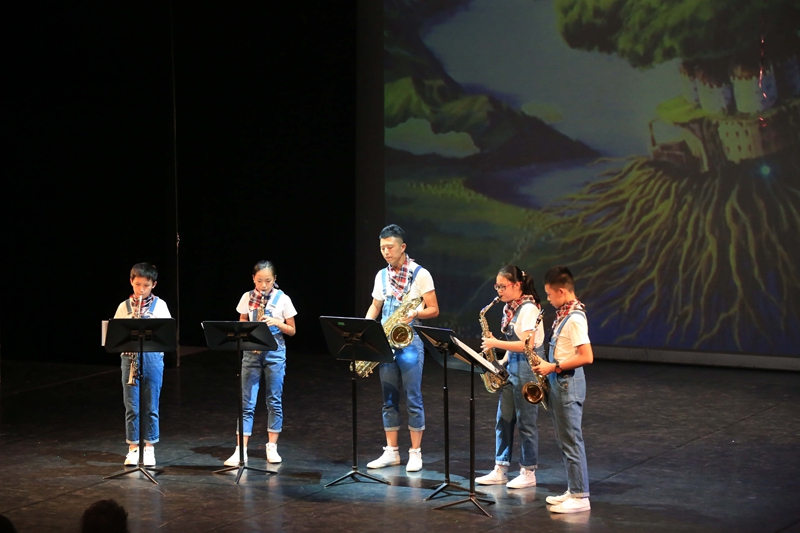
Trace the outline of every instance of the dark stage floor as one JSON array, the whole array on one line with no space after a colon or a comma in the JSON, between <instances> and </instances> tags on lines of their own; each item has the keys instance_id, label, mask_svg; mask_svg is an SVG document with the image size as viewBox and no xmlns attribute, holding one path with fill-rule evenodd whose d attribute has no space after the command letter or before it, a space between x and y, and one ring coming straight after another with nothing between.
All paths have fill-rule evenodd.
<instances>
[{"instance_id":1,"label":"dark stage floor","mask_svg":"<svg viewBox=\"0 0 800 533\"><path fill-rule=\"evenodd\" d=\"M234 449L237 355L229 353L202 352L184 358L180 369L166 370L161 405L161 442L157 447L157 461L164 469L156 486L137 474L110 481L102 477L121 470L125 449L119 368L4 361L0 416L0 513L9 517L21 532L76 531L82 511L95 500L115 497L130 513L131 531L229 532L240 531L585 531L800 532L800 374L598 361L588 369L588 394L584 422L592 493L591 512L556 516L547 511L544 497L565 491L565 478L548 414L540 410L540 467L537 487L513 490L500 486L487 487L489 519L470 503L438 511L434 507L462 498L461 493L423 502L444 473L442 368L433 360L426 361L424 385L428 429L423 443L424 470L407 476L404 466L372 471L393 483L349 482L324 489L324 485L351 470L350 382L346 364L321 356L291 353L284 400L286 420L278 450L285 460L274 475L246 473L238 486L231 475L212 475ZM469 373L450 371L451 478L469 486ZM359 381L359 462L361 469L380 454L383 443L378 378L374 376ZM477 443L476 466L480 475L493 467L495 395L488 394L476 378ZM266 410L261 399L256 414L258 449L250 448L250 465L264 467ZM407 458L408 433L401 433L401 457Z\"/></svg>"}]
</instances>

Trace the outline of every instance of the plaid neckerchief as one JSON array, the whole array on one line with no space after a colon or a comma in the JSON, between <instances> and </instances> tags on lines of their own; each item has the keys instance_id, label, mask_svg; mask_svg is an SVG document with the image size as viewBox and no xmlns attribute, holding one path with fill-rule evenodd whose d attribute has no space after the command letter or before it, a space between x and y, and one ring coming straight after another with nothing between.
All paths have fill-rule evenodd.
<instances>
[{"instance_id":1,"label":"plaid neckerchief","mask_svg":"<svg viewBox=\"0 0 800 533\"><path fill-rule=\"evenodd\" d=\"M152 293L147 297L142 299L141 309L141 313L140 317L146 315L154 298L154 294ZM130 301L132 313L132 316L136 316L139 312L139 296L132 294L130 297Z\"/></svg>"},{"instance_id":2,"label":"plaid neckerchief","mask_svg":"<svg viewBox=\"0 0 800 533\"><path fill-rule=\"evenodd\" d=\"M525 302L532 302L539 307L536 303L532 295L524 294L519 298L505 304L503 311L504 313L501 324L501 332L505 334L508 333L508 328L518 308Z\"/></svg>"},{"instance_id":3,"label":"plaid neckerchief","mask_svg":"<svg viewBox=\"0 0 800 533\"><path fill-rule=\"evenodd\" d=\"M249 310L256 310L263 305L265 307L268 302L274 291L276 286L274 284L273 287L268 294L266 291L260 291L254 290L250 291Z\"/></svg>"},{"instance_id":4,"label":"plaid neckerchief","mask_svg":"<svg viewBox=\"0 0 800 533\"><path fill-rule=\"evenodd\" d=\"M566 317L572 312L576 310L585 311L585 307L583 303L576 299L567 302L558 309L557 308L556 317L553 324L552 329L553 332L557 331L557 328L561 321Z\"/></svg>"},{"instance_id":5,"label":"plaid neckerchief","mask_svg":"<svg viewBox=\"0 0 800 533\"><path fill-rule=\"evenodd\" d=\"M406 253L406 260L396 272L390 265L387 265L387 272L389 281L389 285L392 293L398 301L402 301L406 286L409 281L409 264L412 260Z\"/></svg>"}]
</instances>

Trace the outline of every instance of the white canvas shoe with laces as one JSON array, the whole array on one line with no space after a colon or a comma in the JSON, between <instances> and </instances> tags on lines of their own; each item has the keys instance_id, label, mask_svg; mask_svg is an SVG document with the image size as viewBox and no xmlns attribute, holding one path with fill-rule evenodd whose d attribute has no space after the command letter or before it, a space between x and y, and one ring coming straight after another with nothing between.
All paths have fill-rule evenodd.
<instances>
[{"instance_id":1,"label":"white canvas shoe with laces","mask_svg":"<svg viewBox=\"0 0 800 533\"><path fill-rule=\"evenodd\" d=\"M138 447L131 450L130 449L126 456L124 463L125 466L136 466L138 463L139 452Z\"/></svg>"},{"instance_id":2,"label":"white canvas shoe with laces","mask_svg":"<svg viewBox=\"0 0 800 533\"><path fill-rule=\"evenodd\" d=\"M519 475L507 483L507 487L513 489L530 487L536 485L536 478L535 469L527 469L522 467Z\"/></svg>"},{"instance_id":3,"label":"white canvas shoe with laces","mask_svg":"<svg viewBox=\"0 0 800 533\"><path fill-rule=\"evenodd\" d=\"M415 472L420 471L423 467L423 463L421 453L421 448L410 448L409 451L409 458L406 469L407 472Z\"/></svg>"},{"instance_id":4,"label":"white canvas shoe with laces","mask_svg":"<svg viewBox=\"0 0 800 533\"><path fill-rule=\"evenodd\" d=\"M154 451L154 446L145 446L144 450L143 461L143 466L151 466L151 467L156 465L156 461Z\"/></svg>"},{"instance_id":5,"label":"white canvas shoe with laces","mask_svg":"<svg viewBox=\"0 0 800 533\"><path fill-rule=\"evenodd\" d=\"M495 465L493 471L483 476L476 478L475 482L480 485L485 485L506 484L508 481L507 475L508 467L503 465Z\"/></svg>"},{"instance_id":6,"label":"white canvas shoe with laces","mask_svg":"<svg viewBox=\"0 0 800 533\"><path fill-rule=\"evenodd\" d=\"M277 449L277 444L273 443L267 443L266 448L266 452L267 462L272 463L281 463L283 458L278 454Z\"/></svg>"},{"instance_id":7,"label":"white canvas shoe with laces","mask_svg":"<svg viewBox=\"0 0 800 533\"><path fill-rule=\"evenodd\" d=\"M371 469L382 468L389 466L400 465L399 447L395 447L387 446L383 448L384 452L379 458L368 463L367 467Z\"/></svg>"},{"instance_id":8,"label":"white canvas shoe with laces","mask_svg":"<svg viewBox=\"0 0 800 533\"><path fill-rule=\"evenodd\" d=\"M565 501L571 497L569 489L562 494L557 496L549 496L545 499L548 504L555 505L559 504Z\"/></svg>"},{"instance_id":9,"label":"white canvas shoe with laces","mask_svg":"<svg viewBox=\"0 0 800 533\"><path fill-rule=\"evenodd\" d=\"M573 513L589 511L590 509L590 505L589 498L573 498L571 497L557 505L553 505L549 510L555 513Z\"/></svg>"},{"instance_id":10,"label":"white canvas shoe with laces","mask_svg":"<svg viewBox=\"0 0 800 533\"><path fill-rule=\"evenodd\" d=\"M239 466L239 459L240 451L238 445L232 455L232 456L227 459L224 463L225 466ZM245 465L248 460L247 454L247 450L245 447L243 458Z\"/></svg>"}]
</instances>

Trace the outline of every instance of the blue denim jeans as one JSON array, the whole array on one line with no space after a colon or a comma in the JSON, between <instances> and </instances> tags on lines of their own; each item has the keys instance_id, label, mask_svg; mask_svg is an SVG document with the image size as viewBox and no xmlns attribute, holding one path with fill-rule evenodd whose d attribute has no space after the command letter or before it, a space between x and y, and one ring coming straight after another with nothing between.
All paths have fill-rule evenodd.
<instances>
[{"instance_id":1,"label":"blue denim jeans","mask_svg":"<svg viewBox=\"0 0 800 533\"><path fill-rule=\"evenodd\" d=\"M164 356L163 352L146 352L139 355L140 361L140 370L144 370L143 379L137 381L136 387L127 385L130 371L131 357L127 355L121 355L121 365L123 396L123 400L125 408L126 440L128 444L139 444L139 394L142 393L142 407L145 419L144 428L144 442L155 445L159 440L159 401L163 380Z\"/></svg>"},{"instance_id":2,"label":"blue denim jeans","mask_svg":"<svg viewBox=\"0 0 800 533\"><path fill-rule=\"evenodd\" d=\"M580 367L560 374L552 373L548 375L550 388L550 393L548 397L548 404L553 420L557 442L562 452L563 461L566 469L569 491L573 497L589 497L589 487L588 470L584 442L582 434L582 412L586 394L586 386L584 370Z\"/></svg>"},{"instance_id":3,"label":"blue denim jeans","mask_svg":"<svg viewBox=\"0 0 800 533\"><path fill-rule=\"evenodd\" d=\"M282 396L286 364L286 349L280 349L273 351L263 351L258 354L246 350L243 355L241 378L242 382L243 420L244 436L252 436L254 413L258 395L261 374L264 373L266 390L266 403L268 410L268 432L279 434L282 430L283 417L282 404Z\"/></svg>"},{"instance_id":4,"label":"blue denim jeans","mask_svg":"<svg viewBox=\"0 0 800 533\"><path fill-rule=\"evenodd\" d=\"M399 410L400 396L404 395L408 417L408 428L412 431L423 431L425 427L425 419L421 386L424 358L424 347L419 335L415 333L412 343L408 347L395 350L395 362L379 364L379 370L384 402L382 413L384 431L397 431L400 427L400 415Z\"/></svg>"},{"instance_id":5,"label":"blue denim jeans","mask_svg":"<svg viewBox=\"0 0 800 533\"><path fill-rule=\"evenodd\" d=\"M496 425L496 464L500 465L509 466L512 456L515 426L519 427L521 453L520 466L530 469L536 469L538 465L538 432L536 423L538 412L538 405L527 402L522 395L522 389L525 383L536 380L526 357L523 353L509 352L506 367L509 374L508 383L499 392L499 398Z\"/></svg>"}]
</instances>

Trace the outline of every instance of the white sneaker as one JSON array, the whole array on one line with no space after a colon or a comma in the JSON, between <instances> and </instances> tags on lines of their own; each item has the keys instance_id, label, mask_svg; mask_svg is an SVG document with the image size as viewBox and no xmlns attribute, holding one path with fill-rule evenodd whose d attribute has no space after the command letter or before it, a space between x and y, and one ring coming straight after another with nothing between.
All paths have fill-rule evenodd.
<instances>
[{"instance_id":1,"label":"white sneaker","mask_svg":"<svg viewBox=\"0 0 800 533\"><path fill-rule=\"evenodd\" d=\"M558 496L549 496L545 499L547 503L553 505L557 505L567 500L571 497L569 489L562 494Z\"/></svg>"},{"instance_id":2,"label":"white sneaker","mask_svg":"<svg viewBox=\"0 0 800 533\"><path fill-rule=\"evenodd\" d=\"M137 447L127 453L124 463L125 466L136 466L138 463L139 451Z\"/></svg>"},{"instance_id":3,"label":"white sneaker","mask_svg":"<svg viewBox=\"0 0 800 533\"><path fill-rule=\"evenodd\" d=\"M504 484L508 483L507 474L508 467L504 465L495 465L493 471L483 476L476 478L475 482L480 485L487 485Z\"/></svg>"},{"instance_id":4,"label":"white sneaker","mask_svg":"<svg viewBox=\"0 0 800 533\"><path fill-rule=\"evenodd\" d=\"M400 460L399 451L398 447L387 446L383 448L384 452L381 457L368 463L367 467L371 469L382 468L389 466L399 465L401 461Z\"/></svg>"},{"instance_id":5,"label":"white sneaker","mask_svg":"<svg viewBox=\"0 0 800 533\"><path fill-rule=\"evenodd\" d=\"M151 467L156 465L156 461L154 451L154 446L145 446L143 458L143 465L146 466L151 466Z\"/></svg>"},{"instance_id":6,"label":"white sneaker","mask_svg":"<svg viewBox=\"0 0 800 533\"><path fill-rule=\"evenodd\" d=\"M406 472L415 472L420 471L423 467L423 463L421 453L421 448L410 448L409 451L409 460L406 467Z\"/></svg>"},{"instance_id":7,"label":"white sneaker","mask_svg":"<svg viewBox=\"0 0 800 533\"><path fill-rule=\"evenodd\" d=\"M589 498L569 498L558 505L554 505L548 509L555 513L573 513L589 511L590 509L590 505Z\"/></svg>"},{"instance_id":8,"label":"white sneaker","mask_svg":"<svg viewBox=\"0 0 800 533\"><path fill-rule=\"evenodd\" d=\"M277 449L277 444L273 443L266 443L266 457L268 463L281 463L283 458L278 454Z\"/></svg>"},{"instance_id":9,"label":"white sneaker","mask_svg":"<svg viewBox=\"0 0 800 533\"><path fill-rule=\"evenodd\" d=\"M224 463L225 466L239 466L240 452L238 445L232 455L232 456L227 459ZM248 460L247 454L247 450L245 447L243 458L245 465Z\"/></svg>"},{"instance_id":10,"label":"white sneaker","mask_svg":"<svg viewBox=\"0 0 800 533\"><path fill-rule=\"evenodd\" d=\"M530 487L536 485L536 478L535 469L527 469L523 467L520 471L520 474L512 480L507 483L507 488L511 488L513 489Z\"/></svg>"}]
</instances>

